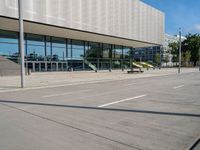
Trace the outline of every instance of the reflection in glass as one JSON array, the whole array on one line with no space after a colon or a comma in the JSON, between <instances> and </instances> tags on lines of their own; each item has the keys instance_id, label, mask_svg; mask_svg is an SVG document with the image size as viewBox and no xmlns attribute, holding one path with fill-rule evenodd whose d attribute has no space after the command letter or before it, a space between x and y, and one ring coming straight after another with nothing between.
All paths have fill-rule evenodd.
<instances>
[{"instance_id":1,"label":"reflection in glass","mask_svg":"<svg viewBox=\"0 0 200 150\"><path fill-rule=\"evenodd\" d=\"M55 61L63 60L64 61L66 57L66 40L64 38L60 38L52 37L52 60Z\"/></svg>"},{"instance_id":2,"label":"reflection in glass","mask_svg":"<svg viewBox=\"0 0 200 150\"><path fill-rule=\"evenodd\" d=\"M77 60L83 59L84 55L84 42L82 41L76 40L72 40L72 58L75 59L79 59Z\"/></svg>"},{"instance_id":3,"label":"reflection in glass","mask_svg":"<svg viewBox=\"0 0 200 150\"><path fill-rule=\"evenodd\" d=\"M18 42L18 34L16 32L12 32L1 30L0 31L0 55L1 55L10 59L16 62L18 62L19 51Z\"/></svg>"},{"instance_id":4,"label":"reflection in glass","mask_svg":"<svg viewBox=\"0 0 200 150\"><path fill-rule=\"evenodd\" d=\"M130 47L123 47L123 58L126 59L130 59L131 49Z\"/></svg>"},{"instance_id":5,"label":"reflection in glass","mask_svg":"<svg viewBox=\"0 0 200 150\"><path fill-rule=\"evenodd\" d=\"M112 54L112 58L117 59L123 58L122 57L122 46L114 45L113 47Z\"/></svg>"},{"instance_id":6,"label":"reflection in glass","mask_svg":"<svg viewBox=\"0 0 200 150\"><path fill-rule=\"evenodd\" d=\"M88 45L85 47L86 52L85 53L85 57L88 58L100 58L98 57L100 49L99 43L93 42L87 42Z\"/></svg>"},{"instance_id":7,"label":"reflection in glass","mask_svg":"<svg viewBox=\"0 0 200 150\"><path fill-rule=\"evenodd\" d=\"M26 49L27 53L26 55L28 59L28 60L33 61L44 60L45 54L45 43L44 36L37 35L31 34L27 34L27 43L26 41L27 45L27 51Z\"/></svg>"},{"instance_id":8,"label":"reflection in glass","mask_svg":"<svg viewBox=\"0 0 200 150\"><path fill-rule=\"evenodd\" d=\"M102 46L102 50L100 54L100 58L111 58L111 54L110 56L112 49L112 45L110 44L104 44L103 42Z\"/></svg>"}]
</instances>

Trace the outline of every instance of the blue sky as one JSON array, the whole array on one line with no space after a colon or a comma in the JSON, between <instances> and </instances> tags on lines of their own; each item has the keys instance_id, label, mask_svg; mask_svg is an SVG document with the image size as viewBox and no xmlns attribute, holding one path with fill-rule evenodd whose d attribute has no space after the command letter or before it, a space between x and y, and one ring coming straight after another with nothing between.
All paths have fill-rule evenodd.
<instances>
[{"instance_id":1,"label":"blue sky","mask_svg":"<svg viewBox=\"0 0 200 150\"><path fill-rule=\"evenodd\" d=\"M165 29L166 33L168 33L174 35L178 33L178 28L181 27L182 27L182 31L184 35L185 35L189 33L200 33L200 0L141 0L144 2L151 5L165 13Z\"/></svg>"}]
</instances>

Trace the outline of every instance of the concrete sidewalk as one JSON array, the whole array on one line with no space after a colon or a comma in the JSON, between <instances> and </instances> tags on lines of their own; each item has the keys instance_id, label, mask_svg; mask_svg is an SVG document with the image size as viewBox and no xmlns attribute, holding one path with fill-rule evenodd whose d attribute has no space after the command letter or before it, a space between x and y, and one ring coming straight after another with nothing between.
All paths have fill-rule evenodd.
<instances>
[{"instance_id":1,"label":"concrete sidewalk","mask_svg":"<svg viewBox=\"0 0 200 150\"><path fill-rule=\"evenodd\" d=\"M159 69L153 70L144 70L144 73L140 74L127 74L127 70L123 72L120 70L113 70L112 72L104 71L99 71L98 73L92 72L49 72L37 73L33 73L29 76L25 76L26 84L26 88L43 87L53 86L57 86L79 84L83 84L97 82L101 82L117 80L132 79L142 78L149 77L162 76L174 74L177 74L177 68L164 68L166 69L157 70ZM0 92L12 89L16 89L20 88L20 77L18 76L14 76L10 77L0 77ZM198 68L182 68L182 73L198 72Z\"/></svg>"}]
</instances>

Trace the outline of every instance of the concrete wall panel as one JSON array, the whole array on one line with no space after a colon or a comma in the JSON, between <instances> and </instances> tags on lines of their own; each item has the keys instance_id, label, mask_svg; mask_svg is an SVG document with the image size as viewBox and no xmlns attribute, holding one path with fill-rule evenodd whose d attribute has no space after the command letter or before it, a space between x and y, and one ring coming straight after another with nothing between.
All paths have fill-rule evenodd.
<instances>
[{"instance_id":1,"label":"concrete wall panel","mask_svg":"<svg viewBox=\"0 0 200 150\"><path fill-rule=\"evenodd\" d=\"M103 34L125 38L129 39L158 44L163 44L164 40L164 14L161 12L138 0L23 0L24 6L24 19L30 21L53 25L86 31ZM3 16L18 18L18 9L17 0L0 0L0 15Z\"/></svg>"}]
</instances>

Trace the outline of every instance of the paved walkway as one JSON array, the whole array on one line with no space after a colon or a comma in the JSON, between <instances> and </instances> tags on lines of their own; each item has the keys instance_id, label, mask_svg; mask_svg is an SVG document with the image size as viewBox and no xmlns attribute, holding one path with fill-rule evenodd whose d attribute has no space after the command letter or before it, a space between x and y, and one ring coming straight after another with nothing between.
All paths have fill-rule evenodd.
<instances>
[{"instance_id":1,"label":"paved walkway","mask_svg":"<svg viewBox=\"0 0 200 150\"><path fill-rule=\"evenodd\" d=\"M37 73L33 73L29 76L26 76L25 81L26 79L26 88L30 88L54 86L58 86L80 84L92 83L110 81L116 80L133 79L158 76L163 76L173 74L177 74L177 68L166 68L168 69L164 69L158 70L159 69L153 70L148 70L150 71L145 70L145 72L141 74L127 74L127 71L122 72L121 70L115 70L111 72L105 71L99 71L98 73L92 72L53 72ZM0 92L9 90L14 89L19 89L20 87L20 77L18 76L14 76L12 77L0 77ZM181 73L198 72L198 68L183 68Z\"/></svg>"}]
</instances>

